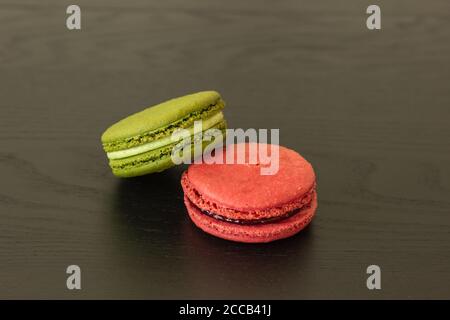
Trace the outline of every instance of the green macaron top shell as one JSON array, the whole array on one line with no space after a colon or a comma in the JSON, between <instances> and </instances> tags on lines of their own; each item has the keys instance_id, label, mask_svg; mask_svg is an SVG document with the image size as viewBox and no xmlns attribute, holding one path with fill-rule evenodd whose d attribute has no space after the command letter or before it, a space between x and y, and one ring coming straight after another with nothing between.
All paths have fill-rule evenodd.
<instances>
[{"instance_id":1,"label":"green macaron top shell","mask_svg":"<svg viewBox=\"0 0 450 320\"><path fill-rule=\"evenodd\" d=\"M191 126L195 120L204 119L219 111L224 108L224 102L218 92L214 91L203 91L169 100L129 116L109 127L102 135L101 140L104 148L106 152L121 150L133 147L156 140L171 134L176 128L185 128Z\"/></svg>"}]
</instances>

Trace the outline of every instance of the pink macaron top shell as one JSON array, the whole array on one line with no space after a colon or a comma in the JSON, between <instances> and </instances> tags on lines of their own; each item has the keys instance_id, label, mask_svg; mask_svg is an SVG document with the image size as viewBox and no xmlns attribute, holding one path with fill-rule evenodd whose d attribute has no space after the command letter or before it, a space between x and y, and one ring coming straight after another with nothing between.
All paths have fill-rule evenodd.
<instances>
[{"instance_id":1,"label":"pink macaron top shell","mask_svg":"<svg viewBox=\"0 0 450 320\"><path fill-rule=\"evenodd\" d=\"M208 164L204 163L191 165L182 177L182 185L186 194L195 205L204 210L210 210L222 215L239 219L256 219L277 216L304 206L310 203L315 187L315 175L311 164L302 157L295 151L279 146L279 169L274 175L261 175L261 163L253 164ZM245 159L249 160L250 144L246 143L244 148L239 148L233 144L235 156L240 152L245 152ZM230 145L222 151L216 153L216 157L225 156L231 151ZM270 145L258 144L258 152L264 148L270 147Z\"/></svg>"}]
</instances>

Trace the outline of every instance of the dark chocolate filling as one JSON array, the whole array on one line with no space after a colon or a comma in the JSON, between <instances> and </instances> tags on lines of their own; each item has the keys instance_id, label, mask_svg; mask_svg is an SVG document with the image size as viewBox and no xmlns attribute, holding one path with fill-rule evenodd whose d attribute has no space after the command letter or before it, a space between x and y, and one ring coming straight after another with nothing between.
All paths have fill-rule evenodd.
<instances>
[{"instance_id":1,"label":"dark chocolate filling","mask_svg":"<svg viewBox=\"0 0 450 320\"><path fill-rule=\"evenodd\" d=\"M282 215L274 217L248 220L244 219L234 219L220 215L216 213L206 210L204 210L195 205L190 199L187 200L203 214L215 219L218 220L235 224L242 225L259 225L278 222L289 218L297 214L310 207L310 204L307 204L302 207L288 212Z\"/></svg>"}]
</instances>

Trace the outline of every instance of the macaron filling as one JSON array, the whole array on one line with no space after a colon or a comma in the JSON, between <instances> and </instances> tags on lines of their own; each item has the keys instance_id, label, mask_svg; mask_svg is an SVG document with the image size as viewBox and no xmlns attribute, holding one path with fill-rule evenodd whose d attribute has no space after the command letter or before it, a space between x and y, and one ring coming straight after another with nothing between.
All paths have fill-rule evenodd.
<instances>
[{"instance_id":1,"label":"macaron filling","mask_svg":"<svg viewBox=\"0 0 450 320\"><path fill-rule=\"evenodd\" d=\"M107 152L107 157L112 160L125 158L133 156L164 147L174 143L170 135L157 140L153 141L134 147L122 150ZM224 119L223 113L220 111L207 118L202 120L202 131L208 130L223 121ZM191 136L194 135L194 126L185 129L189 131Z\"/></svg>"},{"instance_id":2,"label":"macaron filling","mask_svg":"<svg viewBox=\"0 0 450 320\"><path fill-rule=\"evenodd\" d=\"M179 119L163 127L134 136L126 138L126 139L103 142L103 147L106 153L124 150L140 146L147 143L158 140L171 135L173 131L179 128L187 128L192 126L195 121L205 119L210 117L223 109L225 104L223 100L219 98L215 103L206 106L200 110L194 111Z\"/></svg>"},{"instance_id":3,"label":"macaron filling","mask_svg":"<svg viewBox=\"0 0 450 320\"><path fill-rule=\"evenodd\" d=\"M195 205L188 197L187 199L190 204L202 213L214 219L230 223L241 225L260 225L279 222L283 220L287 219L301 213L305 210L309 209L311 207L311 203L309 203L300 208L290 211L282 215L267 218L253 219L233 219L216 213L208 210L204 210Z\"/></svg>"},{"instance_id":4,"label":"macaron filling","mask_svg":"<svg viewBox=\"0 0 450 320\"><path fill-rule=\"evenodd\" d=\"M113 170L126 170L132 168L143 166L151 162L162 160L166 158L170 158L173 149L179 145L168 145L136 155L121 159L110 159L109 162ZM209 129L213 128L222 131L222 134L225 135L226 124L225 120L223 120ZM214 141L204 141L204 143L219 143L219 141L212 140ZM192 136L192 141L195 141L199 135L197 134ZM203 130L202 135L206 134ZM183 147L182 143L179 147ZM195 157L199 155L194 154Z\"/></svg>"}]
</instances>

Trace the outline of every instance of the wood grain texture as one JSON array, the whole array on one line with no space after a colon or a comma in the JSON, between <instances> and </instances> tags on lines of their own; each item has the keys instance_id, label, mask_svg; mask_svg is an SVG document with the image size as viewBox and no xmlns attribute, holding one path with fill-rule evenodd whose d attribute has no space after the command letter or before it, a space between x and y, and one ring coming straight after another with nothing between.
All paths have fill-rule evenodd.
<instances>
[{"instance_id":1,"label":"wood grain texture","mask_svg":"<svg viewBox=\"0 0 450 320\"><path fill-rule=\"evenodd\" d=\"M70 1L0 1L0 298L337 298L450 298L450 91L450 1L376 1L382 8L382 31L370 32L365 27L365 9L369 1L257 1L181 0L159 1L77 0L82 9L82 31L70 32L65 27L65 10ZM179 180L184 167L137 179L121 180L112 177L99 140L104 128L127 114L172 97L204 89L220 90L228 104L225 111L230 127L281 128L281 143L300 152L314 165L318 178L319 211L313 225L296 237L267 245L245 245L218 240L200 232L186 217ZM82 269L82 291L72 292L65 289L66 266L77 263ZM374 292L365 289L366 266L377 263L382 269L382 291Z\"/></svg>"}]
</instances>

